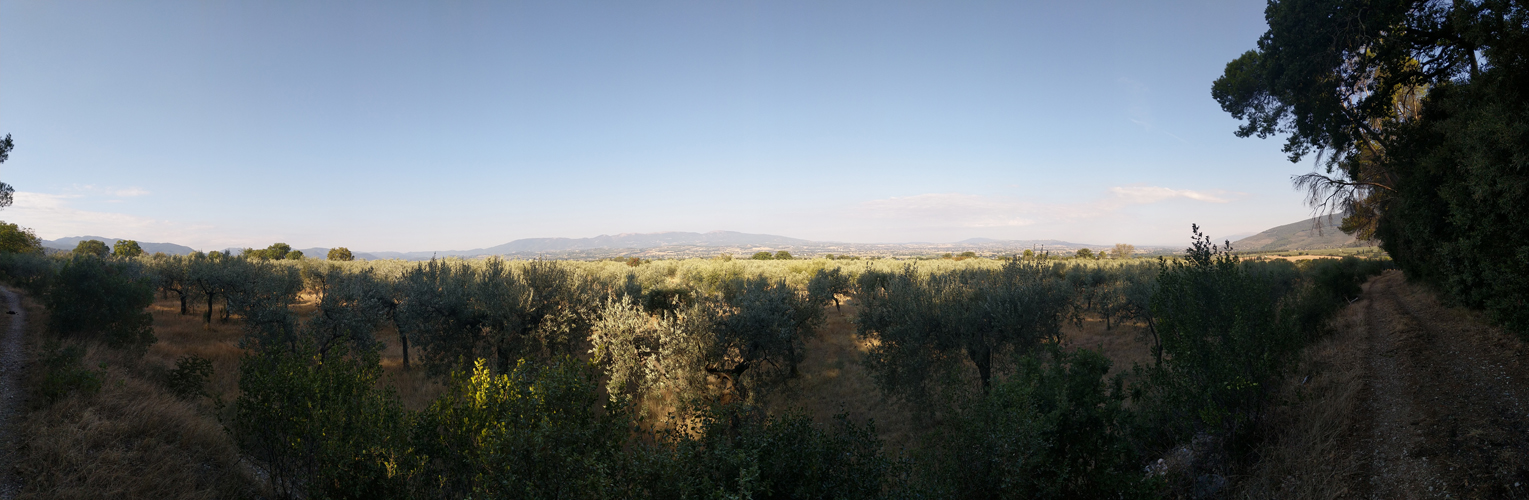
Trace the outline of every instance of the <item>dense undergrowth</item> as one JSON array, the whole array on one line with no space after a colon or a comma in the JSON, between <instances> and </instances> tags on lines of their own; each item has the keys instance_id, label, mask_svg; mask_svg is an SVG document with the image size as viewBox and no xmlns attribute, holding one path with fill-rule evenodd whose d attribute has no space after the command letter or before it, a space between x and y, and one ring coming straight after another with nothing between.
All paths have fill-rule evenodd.
<instances>
[{"instance_id":1,"label":"dense undergrowth","mask_svg":"<svg viewBox=\"0 0 1529 500\"><path fill-rule=\"evenodd\" d=\"M155 340L142 312L155 290L177 296L186 315L205 304L204 322L212 323L216 303L244 328L237 399L211 402L266 495L291 498L1113 498L1211 493L1259 441L1266 404L1300 348L1323 334L1326 319L1358 293L1358 284L1390 263L1352 258L1293 262L1242 262L1197 233L1184 258L1121 264L1047 259L918 263L806 261L613 263L469 261L342 263L262 260L218 254L129 258L0 254L0 272L53 309L52 336L35 392L40 411L101 389L107 367L84 364L83 349L110 349L126 365ZM887 450L872 424L841 416L828 423L765 401L791 383L824 316L848 296L858 302L858 333L871 347L865 363L886 396L914 406L925 431L909 450ZM1059 326L1086 319L1139 330L1154 354L1152 362L1108 377L1112 363L1096 350L1060 343ZM395 331L407 357L447 386L426 408L410 411L380 379L378 334ZM205 401L210 362L190 355L152 377L172 397ZM1196 442L1196 458L1176 467L1146 467L1172 450ZM293 312L299 294L311 298L312 313Z\"/></svg>"}]
</instances>

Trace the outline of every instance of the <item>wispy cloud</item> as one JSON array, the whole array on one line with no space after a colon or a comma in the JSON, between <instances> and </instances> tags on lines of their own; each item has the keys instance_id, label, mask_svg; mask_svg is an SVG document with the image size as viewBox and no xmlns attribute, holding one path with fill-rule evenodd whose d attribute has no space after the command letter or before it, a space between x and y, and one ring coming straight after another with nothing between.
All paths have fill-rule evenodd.
<instances>
[{"instance_id":1,"label":"wispy cloud","mask_svg":"<svg viewBox=\"0 0 1529 500\"><path fill-rule=\"evenodd\" d=\"M152 193L139 187L115 187L75 184L68 190L78 194L100 196L123 197L134 197L145 196Z\"/></svg>"},{"instance_id":2,"label":"wispy cloud","mask_svg":"<svg viewBox=\"0 0 1529 500\"><path fill-rule=\"evenodd\" d=\"M92 211L75 208L71 203L86 197L79 194L55 194L17 191L14 196L14 204L0 212L0 218L32 229L43 239L55 239L63 237L88 235L118 238L130 238L142 241L171 242L194 246L207 246L215 235L208 233L209 227L188 225L167 221L121 213Z\"/></svg>"},{"instance_id":3,"label":"wispy cloud","mask_svg":"<svg viewBox=\"0 0 1529 500\"><path fill-rule=\"evenodd\" d=\"M1158 126L1154 118L1151 103L1150 91L1147 86L1133 79L1122 77L1117 79L1117 83L1127 98L1128 103L1125 112L1127 120L1139 126L1144 130L1150 132L1160 132L1185 144L1190 143L1181 137Z\"/></svg>"},{"instance_id":4,"label":"wispy cloud","mask_svg":"<svg viewBox=\"0 0 1529 500\"><path fill-rule=\"evenodd\" d=\"M923 225L978 228L1013 227L1052 223L1061 223L1108 216L1132 206L1147 205L1175 199L1183 199L1208 203L1229 203L1231 193L1200 191L1151 186L1123 186L1109 188L1103 196L1094 200L1075 203L1037 203L1004 196L988 196L958 193L934 193L874 200L861 203L854 212L858 217L880 219L897 219Z\"/></svg>"},{"instance_id":5,"label":"wispy cloud","mask_svg":"<svg viewBox=\"0 0 1529 500\"><path fill-rule=\"evenodd\" d=\"M1190 190L1173 189L1164 187L1142 186L1130 186L1128 187L1112 187L1109 191L1114 194L1117 199L1129 204L1146 204L1180 197L1200 201L1215 203L1227 203L1228 199L1208 193Z\"/></svg>"}]
</instances>

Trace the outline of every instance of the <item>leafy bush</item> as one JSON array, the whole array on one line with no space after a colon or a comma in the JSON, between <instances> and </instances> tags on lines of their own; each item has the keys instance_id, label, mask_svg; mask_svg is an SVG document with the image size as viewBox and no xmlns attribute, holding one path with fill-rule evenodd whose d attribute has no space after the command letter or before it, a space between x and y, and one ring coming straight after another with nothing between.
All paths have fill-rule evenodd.
<instances>
[{"instance_id":1,"label":"leafy bush","mask_svg":"<svg viewBox=\"0 0 1529 500\"><path fill-rule=\"evenodd\" d=\"M921 474L922 484L937 498L1151 498L1156 485L1141 474L1128 435L1128 414L1122 405L1125 397L1120 376L1107 384L1103 378L1112 363L1101 354L1085 349L1069 353L1053 345L1040 355L1023 356L1016 374L998 382L986 396L973 400L959 410L950 425L931 434Z\"/></svg>"},{"instance_id":2,"label":"leafy bush","mask_svg":"<svg viewBox=\"0 0 1529 500\"><path fill-rule=\"evenodd\" d=\"M1162 264L1151 306L1163 360L1145 370L1146 382L1135 391L1148 417L1147 425L1169 441L1201 431L1238 437L1260 418L1267 397L1303 340L1280 310L1278 297L1271 297L1271 280L1249 273L1232 254L1210 242L1195 225L1193 244L1183 259Z\"/></svg>"},{"instance_id":3,"label":"leafy bush","mask_svg":"<svg viewBox=\"0 0 1529 500\"><path fill-rule=\"evenodd\" d=\"M298 351L273 350L244 357L240 367L240 395L236 402L231 428L240 446L263 471L274 494L283 498L405 498L409 462L402 447L408 441L406 414L395 396L389 391L375 388L381 372L374 357L331 357L320 363L312 346Z\"/></svg>"},{"instance_id":4,"label":"leafy bush","mask_svg":"<svg viewBox=\"0 0 1529 500\"><path fill-rule=\"evenodd\" d=\"M630 414L623 402L607 400L599 391L599 373L592 366L571 358L560 358L540 367L523 361L503 375L494 375L480 359L471 372L458 374L447 393L419 415L413 443L423 467L415 479L416 496L436 498L600 498L622 496L613 494L624 482L618 480L625 457L623 450L631 430Z\"/></svg>"},{"instance_id":5,"label":"leafy bush","mask_svg":"<svg viewBox=\"0 0 1529 500\"><path fill-rule=\"evenodd\" d=\"M176 368L167 372L165 378L165 386L174 394L183 398L190 398L206 395L205 384L214 373L214 369L210 360L192 355L188 355L177 359Z\"/></svg>"},{"instance_id":6,"label":"leafy bush","mask_svg":"<svg viewBox=\"0 0 1529 500\"><path fill-rule=\"evenodd\" d=\"M40 362L41 366L40 377L33 387L34 393L43 406L49 405L73 393L93 394L101 388L104 378L104 371L94 371L81 366L86 349L80 344L63 345L56 341L50 341L44 347Z\"/></svg>"},{"instance_id":7,"label":"leafy bush","mask_svg":"<svg viewBox=\"0 0 1529 500\"><path fill-rule=\"evenodd\" d=\"M153 287L151 281L134 262L110 260L88 255L74 254L65 261L51 281L43 301L50 311L49 328L56 333L103 340L110 346L141 351L156 341L152 329L152 316L145 310L153 302Z\"/></svg>"},{"instance_id":8,"label":"leafy bush","mask_svg":"<svg viewBox=\"0 0 1529 500\"><path fill-rule=\"evenodd\" d=\"M857 425L841 414L828 430L818 428L806 414L792 411L778 416L767 416L743 404L701 404L688 407L682 419L684 426L665 433L657 463L665 469L647 471L634 480L645 487L644 493L655 498L865 499L879 498L902 491L907 463L887 457L872 425Z\"/></svg>"},{"instance_id":9,"label":"leafy bush","mask_svg":"<svg viewBox=\"0 0 1529 500\"><path fill-rule=\"evenodd\" d=\"M56 259L44 255L40 253L10 253L0 252L0 278L9 283L16 285L33 294L41 295L45 294L51 282L55 272Z\"/></svg>"}]
</instances>

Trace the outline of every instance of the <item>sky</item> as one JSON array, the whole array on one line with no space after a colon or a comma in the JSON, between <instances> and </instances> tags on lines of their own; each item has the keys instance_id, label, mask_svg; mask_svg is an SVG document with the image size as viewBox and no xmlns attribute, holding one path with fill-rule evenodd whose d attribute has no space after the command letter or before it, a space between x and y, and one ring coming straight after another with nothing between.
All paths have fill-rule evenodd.
<instances>
[{"instance_id":1,"label":"sky","mask_svg":"<svg viewBox=\"0 0 1529 500\"><path fill-rule=\"evenodd\" d=\"M18 193L0 218L30 228L45 239L84 235L177 243L201 249L263 247L280 240L298 248L344 246L359 251L421 251L481 248L529 237L588 237L602 234L726 230L845 242L950 242L969 238L1054 239L1093 244L1188 245L1192 222L1218 240L1312 217L1289 178L1313 167L1286 161L1279 139L1236 139L1236 123L1210 96L1211 82L1264 32L1263 3L1251 1L1119 2L866 1L548 2L92 2L0 0L0 134L11 133L16 145L0 174Z\"/></svg>"}]
</instances>

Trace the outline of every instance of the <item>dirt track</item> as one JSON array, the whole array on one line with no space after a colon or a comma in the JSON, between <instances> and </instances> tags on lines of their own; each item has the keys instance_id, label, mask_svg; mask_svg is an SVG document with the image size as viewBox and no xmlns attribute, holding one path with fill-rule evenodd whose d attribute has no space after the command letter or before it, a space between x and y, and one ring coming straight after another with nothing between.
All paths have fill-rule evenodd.
<instances>
[{"instance_id":1,"label":"dirt track","mask_svg":"<svg viewBox=\"0 0 1529 500\"><path fill-rule=\"evenodd\" d=\"M15 442L11 426L16 415L21 396L19 390L20 378L23 368L24 357L23 344L25 312L16 293L0 285L0 294L4 295L10 318L0 337L0 499L14 498L20 489L12 472L15 468L13 448Z\"/></svg>"},{"instance_id":2,"label":"dirt track","mask_svg":"<svg viewBox=\"0 0 1529 500\"><path fill-rule=\"evenodd\" d=\"M1529 498L1529 391L1529 348L1518 339L1486 325L1474 313L1440 306L1428 292L1406 283L1400 273L1392 271L1368 283L1363 299L1350 307L1361 308L1362 319L1356 325L1365 330L1365 384L1355 407L1355 424L1341 439L1357 470L1347 498Z\"/></svg>"}]
</instances>

